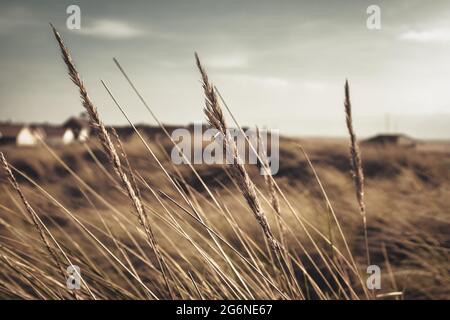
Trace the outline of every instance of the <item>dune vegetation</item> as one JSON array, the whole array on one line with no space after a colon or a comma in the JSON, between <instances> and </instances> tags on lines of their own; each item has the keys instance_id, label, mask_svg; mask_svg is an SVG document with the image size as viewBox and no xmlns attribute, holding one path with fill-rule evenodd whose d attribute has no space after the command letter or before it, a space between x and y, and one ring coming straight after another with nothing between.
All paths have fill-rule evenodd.
<instances>
[{"instance_id":1,"label":"dune vegetation","mask_svg":"<svg viewBox=\"0 0 450 320\"><path fill-rule=\"evenodd\" d=\"M11 299L424 299L448 299L450 293L449 182L450 150L446 142L422 142L415 148L359 144L353 118L349 83L343 87L343 102L337 101L336 106L342 109L342 125L348 127L349 139L280 138L280 168L276 175L261 175L259 170L268 170L267 156L257 148L258 165L240 163L235 143L225 129L239 126L197 55L194 60L202 82L198 92L205 97L205 120L221 134L235 162L227 165L185 164L176 166L169 157L176 143L118 61L113 60L142 102L143 117L155 122L158 128L151 135L130 124L134 134L123 137L115 130L105 125L59 33L52 28L70 79L79 94L94 134L87 142L66 146L49 146L43 142L35 147L1 146L0 238L0 298ZM378 265L381 270L381 289L367 288L367 265ZM82 287L72 290L67 288L67 266L78 265ZM122 106L106 83L101 81L117 108L126 116L126 108Z\"/></svg>"}]
</instances>

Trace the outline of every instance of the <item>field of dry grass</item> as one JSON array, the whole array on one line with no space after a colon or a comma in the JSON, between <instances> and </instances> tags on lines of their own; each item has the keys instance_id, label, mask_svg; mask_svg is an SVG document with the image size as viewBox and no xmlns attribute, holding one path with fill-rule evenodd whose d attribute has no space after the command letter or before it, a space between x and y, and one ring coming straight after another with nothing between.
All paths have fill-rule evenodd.
<instances>
[{"instance_id":1,"label":"field of dry grass","mask_svg":"<svg viewBox=\"0 0 450 320\"><path fill-rule=\"evenodd\" d=\"M32 181L16 173L20 185L31 204L49 230L81 269L84 276L98 297L113 298L143 298L145 293L134 278L110 256L68 215L67 210L76 217L119 259L160 297L167 297L155 259L148 247L129 202L99 145L94 142L84 145L75 145L48 150L44 147L23 148L7 147L1 148L12 166L29 177ZM362 151L366 184L366 203L368 219L368 233L372 263L380 265L382 272L382 289L377 293L403 292L398 298L449 298L449 276L449 173L450 157L445 148L435 152L408 149L363 147ZM280 169L275 179L298 215L308 222L312 238L329 262L334 260L345 271L345 264L337 258L325 240L312 230L317 228L327 237L331 234L336 246L345 251L336 223L330 223L329 209L316 179L297 145L301 143L308 153L325 189L361 274L365 278L364 239L351 177L346 139L281 139ZM215 298L240 298L239 292L226 287L216 288L222 281L204 261L195 246L201 246L218 265L233 284L245 290L200 223L177 206L184 201L150 157L138 138L134 136L124 143L129 160L139 177L142 196L149 213L155 236L170 264L191 274L204 296ZM275 276L271 259L257 225L227 170L221 166L196 165L196 169L220 204L219 211L187 165L173 166L165 153L171 150L171 141L159 135L146 138L172 176L176 178L196 208L200 208L209 226L248 259L254 258L267 275ZM35 277L50 286L62 287L52 294L63 291L64 283L41 244L37 233L20 201L3 175L0 208L2 248L2 297L40 297L27 281ZM329 298L345 298L318 253L314 243L308 237L287 205L281 201L281 215L292 232L285 232L290 252L297 257ZM231 248L223 247L234 262L253 287L250 292L240 292L245 297L281 297L266 284L263 291L256 279L262 277L241 262ZM276 226L276 214L270 204L270 194L256 167L248 169L257 186L270 224ZM200 298L192 287L178 292L177 297ZM363 292L354 275L348 275L359 297ZM305 250L330 283L330 288L309 259ZM296 276L302 278L300 270L296 270ZM189 234L189 240L180 230Z\"/></svg>"},{"instance_id":2,"label":"field of dry grass","mask_svg":"<svg viewBox=\"0 0 450 320\"><path fill-rule=\"evenodd\" d=\"M34 299L386 299L433 299L450 297L449 252L450 152L446 142L424 142L415 148L361 146L362 168L358 168L358 144L350 154L347 139L306 139L280 138L280 171L272 178L264 179L256 165L173 165L169 156L173 146L162 130L154 135L135 135L122 139L105 127L76 70L72 60L59 35L55 32L64 60L97 136L87 143L62 147L41 146L30 148L0 147L3 154L0 201L0 297ZM206 102L205 111L207 119L227 140L225 119L216 90L210 82L198 59ZM366 285L367 250L371 263L381 267L381 290L369 290ZM80 290L67 290L65 268L70 265L79 265L83 282ZM364 172L365 180L352 179L351 170ZM364 229L362 216L368 218Z\"/></svg>"}]
</instances>

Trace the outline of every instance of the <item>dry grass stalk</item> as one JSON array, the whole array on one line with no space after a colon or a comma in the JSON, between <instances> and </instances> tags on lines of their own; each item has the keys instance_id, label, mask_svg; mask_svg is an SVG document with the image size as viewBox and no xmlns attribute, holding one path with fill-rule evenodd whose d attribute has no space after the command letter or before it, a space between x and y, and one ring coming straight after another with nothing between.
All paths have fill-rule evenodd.
<instances>
[{"instance_id":1,"label":"dry grass stalk","mask_svg":"<svg viewBox=\"0 0 450 320\"><path fill-rule=\"evenodd\" d=\"M269 224L257 195L255 186L249 176L242 160L240 156L235 142L227 129L227 125L219 101L218 96L213 85L209 81L208 76L201 63L197 53L195 53L196 63L202 77L205 100L205 106L204 111L207 117L209 124L220 132L225 143L223 145L225 157L231 156L232 160L231 168L230 172L238 186L261 228L270 248L274 253L286 279L289 283L289 277L286 271L287 263L283 254L286 250L275 237ZM290 284L288 289L293 290L294 286Z\"/></svg>"},{"instance_id":2,"label":"dry grass stalk","mask_svg":"<svg viewBox=\"0 0 450 320\"><path fill-rule=\"evenodd\" d=\"M255 185L251 180L239 155L237 147L229 132L227 130L227 125L214 88L210 83L207 74L202 65L197 54L195 55L197 66L201 74L203 83L203 87L205 95L205 106L204 111L210 125L218 130L222 135L225 141L224 148L225 154L230 151L234 161L231 167L231 172L237 183L256 219L262 228L263 232L271 247L277 254L281 254L281 245L275 237L269 225L266 217L256 193ZM228 151L227 145L230 149Z\"/></svg>"},{"instance_id":3,"label":"dry grass stalk","mask_svg":"<svg viewBox=\"0 0 450 320\"><path fill-rule=\"evenodd\" d=\"M281 217L281 209L279 200L274 182L274 180L270 178L269 174L267 172L270 172L270 168L264 144L260 134L260 131L258 127L256 127L258 153L262 161L262 164L266 169L266 174L264 174L264 180L269 190L270 196L270 200L272 207L275 211L279 229L280 233L280 241L282 245L286 248L285 237L285 232Z\"/></svg>"},{"instance_id":4,"label":"dry grass stalk","mask_svg":"<svg viewBox=\"0 0 450 320\"><path fill-rule=\"evenodd\" d=\"M57 267L60 272L63 279L67 278L66 277L65 271L58 257L58 255L52 247L38 219L37 214L30 204L26 198L19 185L3 153L0 151L0 156L1 164L11 185L15 189L23 203L26 209L32 220L33 224L37 230L44 245L49 254L55 263ZM72 293L75 299L77 296L73 293Z\"/></svg>"},{"instance_id":5,"label":"dry grass stalk","mask_svg":"<svg viewBox=\"0 0 450 320\"><path fill-rule=\"evenodd\" d=\"M87 90L74 64L73 60L58 31L51 25L52 29L61 51L62 57L67 67L69 75L72 81L78 88L83 107L85 108L89 116L89 122L97 136L106 154L128 195L137 214L139 222L144 230L150 245L156 256L160 265L162 274L171 298L174 298L174 296L166 274L167 266L160 251L152 230L148 221L148 217L139 195L136 191L135 187L132 182L133 178L129 178L122 165L119 155L105 126L100 119L97 109L89 97Z\"/></svg>"},{"instance_id":6,"label":"dry grass stalk","mask_svg":"<svg viewBox=\"0 0 450 320\"><path fill-rule=\"evenodd\" d=\"M350 138L350 159L353 179L355 187L356 195L357 200L361 215L363 223L365 243L366 254L367 264L370 265L370 258L368 240L367 230L367 226L366 209L364 199L364 177L360 152L353 126L352 113L351 106L349 85L346 79L345 86L345 99L344 103L346 116L346 123L348 130Z\"/></svg>"}]
</instances>

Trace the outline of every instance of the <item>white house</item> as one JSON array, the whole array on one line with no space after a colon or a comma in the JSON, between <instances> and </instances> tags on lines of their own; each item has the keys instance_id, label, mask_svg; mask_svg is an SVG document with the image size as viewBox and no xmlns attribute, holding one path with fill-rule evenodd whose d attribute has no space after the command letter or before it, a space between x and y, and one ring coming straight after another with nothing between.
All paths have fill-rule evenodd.
<instances>
[{"instance_id":1,"label":"white house","mask_svg":"<svg viewBox=\"0 0 450 320\"><path fill-rule=\"evenodd\" d=\"M72 130L72 131L74 135L74 140L82 142L84 142L89 138L90 132L90 128L87 116L83 116L77 117L72 117L67 120L63 125L63 127Z\"/></svg>"},{"instance_id":2,"label":"white house","mask_svg":"<svg viewBox=\"0 0 450 320\"><path fill-rule=\"evenodd\" d=\"M42 125L27 125L7 123L0 123L0 144L14 144L18 146L33 146L39 144L41 140L50 145L64 145L72 143L76 140L75 134L72 129L65 127L46 124ZM81 133L85 136L87 134Z\"/></svg>"},{"instance_id":3,"label":"white house","mask_svg":"<svg viewBox=\"0 0 450 320\"><path fill-rule=\"evenodd\" d=\"M4 123L0 125L0 144L15 144L19 146L32 146L37 144L38 140L33 131L33 129L26 125Z\"/></svg>"},{"instance_id":4,"label":"white house","mask_svg":"<svg viewBox=\"0 0 450 320\"><path fill-rule=\"evenodd\" d=\"M61 145L61 144L65 145L74 142L75 138L74 132L69 128L60 127L60 126L43 125L35 129L35 134L40 136L42 140L44 140L47 144L54 145Z\"/></svg>"}]
</instances>

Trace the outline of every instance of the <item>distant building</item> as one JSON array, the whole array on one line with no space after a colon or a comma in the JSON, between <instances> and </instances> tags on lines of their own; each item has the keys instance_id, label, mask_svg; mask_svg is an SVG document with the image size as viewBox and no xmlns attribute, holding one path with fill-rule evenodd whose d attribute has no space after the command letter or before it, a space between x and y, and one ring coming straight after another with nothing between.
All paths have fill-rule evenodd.
<instances>
[{"instance_id":1,"label":"distant building","mask_svg":"<svg viewBox=\"0 0 450 320\"><path fill-rule=\"evenodd\" d=\"M38 140L34 134L32 129L28 125L5 123L0 123L0 144L15 144L19 146L30 146L38 144Z\"/></svg>"},{"instance_id":2,"label":"distant building","mask_svg":"<svg viewBox=\"0 0 450 320\"><path fill-rule=\"evenodd\" d=\"M71 117L62 125L40 124L33 124L27 125L8 122L0 122L0 144L13 144L19 146L31 146L39 144L42 141L51 145L66 145L78 141L84 142L88 139L91 131L87 117L83 116L78 117Z\"/></svg>"},{"instance_id":3,"label":"distant building","mask_svg":"<svg viewBox=\"0 0 450 320\"><path fill-rule=\"evenodd\" d=\"M35 127L33 131L35 136L41 138L46 143L50 145L65 145L74 142L75 138L74 132L69 128L59 126L47 125L40 125Z\"/></svg>"},{"instance_id":4,"label":"distant building","mask_svg":"<svg viewBox=\"0 0 450 320\"><path fill-rule=\"evenodd\" d=\"M416 140L403 134L380 134L365 140L363 143L366 144L386 146L393 146L410 147L412 148L416 146L417 142Z\"/></svg>"},{"instance_id":5,"label":"distant building","mask_svg":"<svg viewBox=\"0 0 450 320\"><path fill-rule=\"evenodd\" d=\"M70 129L72 132L74 136L74 140L83 142L87 140L89 138L90 132L90 127L88 119L84 116L82 115L79 117L72 117L67 120L63 125L63 128Z\"/></svg>"}]
</instances>

